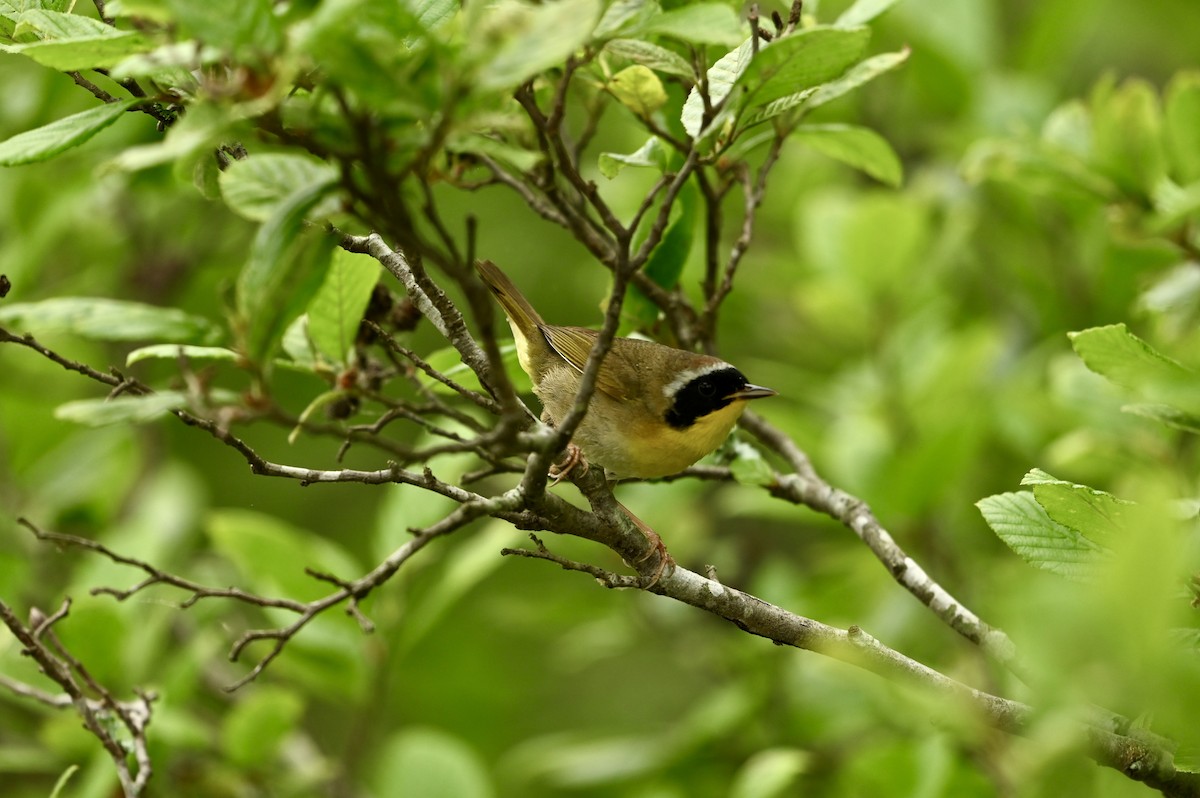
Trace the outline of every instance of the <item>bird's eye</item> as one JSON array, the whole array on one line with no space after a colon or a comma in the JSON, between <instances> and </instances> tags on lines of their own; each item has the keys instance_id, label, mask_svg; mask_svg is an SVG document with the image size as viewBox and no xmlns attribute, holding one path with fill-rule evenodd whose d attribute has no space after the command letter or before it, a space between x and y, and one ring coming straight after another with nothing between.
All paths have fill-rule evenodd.
<instances>
[{"instance_id":1,"label":"bird's eye","mask_svg":"<svg viewBox=\"0 0 1200 798\"><path fill-rule=\"evenodd\" d=\"M716 391L715 385L710 380L701 380L697 386L697 390L701 397L710 398L714 396Z\"/></svg>"}]
</instances>

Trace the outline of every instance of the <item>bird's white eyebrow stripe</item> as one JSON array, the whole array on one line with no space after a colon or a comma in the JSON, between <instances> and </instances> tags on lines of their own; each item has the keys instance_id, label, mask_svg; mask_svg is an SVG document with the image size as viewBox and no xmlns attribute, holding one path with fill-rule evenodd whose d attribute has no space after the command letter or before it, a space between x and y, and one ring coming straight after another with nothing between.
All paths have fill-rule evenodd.
<instances>
[{"instance_id":1,"label":"bird's white eyebrow stripe","mask_svg":"<svg viewBox=\"0 0 1200 798\"><path fill-rule=\"evenodd\" d=\"M677 375L675 379L663 388L663 395L669 398L673 397L676 393L693 380L707 374L732 368L731 364L719 361L709 365L684 371Z\"/></svg>"}]
</instances>

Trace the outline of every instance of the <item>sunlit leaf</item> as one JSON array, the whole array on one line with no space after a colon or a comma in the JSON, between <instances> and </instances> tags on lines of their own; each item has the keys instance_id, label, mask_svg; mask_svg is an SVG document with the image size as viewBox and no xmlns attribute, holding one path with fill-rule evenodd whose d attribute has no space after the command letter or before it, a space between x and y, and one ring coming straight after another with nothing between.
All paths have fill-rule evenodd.
<instances>
[{"instance_id":1,"label":"sunlit leaf","mask_svg":"<svg viewBox=\"0 0 1200 798\"><path fill-rule=\"evenodd\" d=\"M1115 537L1129 532L1131 502L1120 499L1109 493L1087 486L1059 480L1039 469L1033 469L1025 475L1021 482L1022 486L1031 486L1037 502L1044 508L1051 519L1080 533L1095 543L1105 545Z\"/></svg>"},{"instance_id":2,"label":"sunlit leaf","mask_svg":"<svg viewBox=\"0 0 1200 798\"><path fill-rule=\"evenodd\" d=\"M1157 351L1142 339L1128 332L1125 324L1115 324L1069 333L1072 346L1088 368L1117 384L1146 398L1161 401L1191 412L1200 411L1200 376Z\"/></svg>"},{"instance_id":3,"label":"sunlit leaf","mask_svg":"<svg viewBox=\"0 0 1200 798\"><path fill-rule=\"evenodd\" d=\"M744 43L716 61L706 74L706 81L710 105L715 107L731 93L739 76L743 73L753 56L753 46L748 38ZM705 107L699 85L692 88L684 104L681 114L681 122L684 129L692 138L701 138L708 135L720 126L722 118L733 115L730 109L716 118L705 121Z\"/></svg>"},{"instance_id":4,"label":"sunlit leaf","mask_svg":"<svg viewBox=\"0 0 1200 798\"><path fill-rule=\"evenodd\" d=\"M615 98L638 116L647 117L663 106L667 100L667 95L657 75L647 67L639 64L625 68L613 76L606 86Z\"/></svg>"},{"instance_id":5,"label":"sunlit leaf","mask_svg":"<svg viewBox=\"0 0 1200 798\"><path fill-rule=\"evenodd\" d=\"M658 137L652 137L634 153L626 154L604 152L599 155L598 166L601 174L610 179L615 178L624 166L656 168L661 171L666 169L667 161L667 153Z\"/></svg>"},{"instance_id":6,"label":"sunlit leaf","mask_svg":"<svg viewBox=\"0 0 1200 798\"><path fill-rule=\"evenodd\" d=\"M137 348L126 355L126 367L145 360L156 359L178 360L182 358L190 362L221 361L238 361L239 355L233 350L221 347L216 347L172 344L157 344Z\"/></svg>"},{"instance_id":7,"label":"sunlit leaf","mask_svg":"<svg viewBox=\"0 0 1200 798\"><path fill-rule=\"evenodd\" d=\"M120 118L124 112L136 103L136 98L104 104L69 116L35 129L18 134L0 143L0 165L11 166L46 160L85 142Z\"/></svg>"},{"instance_id":8,"label":"sunlit leaf","mask_svg":"<svg viewBox=\"0 0 1200 798\"><path fill-rule=\"evenodd\" d=\"M1030 492L1014 492L990 496L975 502L988 525L1015 552L1032 565L1068 578L1079 580L1088 579L1105 550L1078 532L1053 520Z\"/></svg>"},{"instance_id":9,"label":"sunlit leaf","mask_svg":"<svg viewBox=\"0 0 1200 798\"><path fill-rule=\"evenodd\" d=\"M32 9L21 14L12 34L17 43L0 46L0 50L25 55L43 66L62 71L73 71L109 67L130 55L151 48L150 41L137 32L120 30L89 17L50 10Z\"/></svg>"}]
</instances>

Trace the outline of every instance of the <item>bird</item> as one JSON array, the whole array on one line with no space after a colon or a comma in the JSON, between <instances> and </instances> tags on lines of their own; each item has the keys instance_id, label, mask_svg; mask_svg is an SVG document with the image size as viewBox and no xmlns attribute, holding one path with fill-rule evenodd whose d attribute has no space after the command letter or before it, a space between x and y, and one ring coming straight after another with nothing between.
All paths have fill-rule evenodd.
<instances>
[{"instance_id":1,"label":"bird","mask_svg":"<svg viewBox=\"0 0 1200 798\"><path fill-rule=\"evenodd\" d=\"M679 473L724 443L749 401L776 395L777 391L750 383L739 369L718 358L648 341L617 337L600 365L595 391L571 442L578 449L568 452L566 464L559 467L559 475L573 467L580 452L586 464L602 466L609 477L655 479ZM543 405L542 421L556 427L572 408L587 359L599 333L587 327L548 325L506 274L490 260L477 260L476 269L505 312L514 337L519 364L531 379L534 392Z\"/></svg>"}]
</instances>

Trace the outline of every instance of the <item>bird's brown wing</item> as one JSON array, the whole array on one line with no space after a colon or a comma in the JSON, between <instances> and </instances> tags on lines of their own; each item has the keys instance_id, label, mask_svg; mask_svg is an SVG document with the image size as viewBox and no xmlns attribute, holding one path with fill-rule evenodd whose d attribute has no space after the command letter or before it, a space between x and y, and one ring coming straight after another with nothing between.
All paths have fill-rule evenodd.
<instances>
[{"instance_id":1,"label":"bird's brown wing","mask_svg":"<svg viewBox=\"0 0 1200 798\"><path fill-rule=\"evenodd\" d=\"M592 348L598 336L598 332L585 328L544 325L539 328L553 350L565 360L571 367L582 373ZM619 368L610 351L601 365L597 380L597 389L620 402L630 397L630 388L621 377Z\"/></svg>"}]
</instances>

